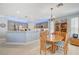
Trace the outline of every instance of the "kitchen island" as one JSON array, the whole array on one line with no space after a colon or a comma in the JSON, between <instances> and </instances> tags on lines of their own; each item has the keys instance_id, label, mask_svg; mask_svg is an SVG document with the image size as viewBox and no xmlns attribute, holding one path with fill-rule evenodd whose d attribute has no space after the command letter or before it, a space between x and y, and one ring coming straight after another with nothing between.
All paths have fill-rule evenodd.
<instances>
[{"instance_id":1,"label":"kitchen island","mask_svg":"<svg viewBox=\"0 0 79 59\"><path fill-rule=\"evenodd\" d=\"M8 31L6 37L7 38L6 41L8 44L25 44L32 41L40 39L39 38L39 36L40 32L38 31Z\"/></svg>"}]
</instances>

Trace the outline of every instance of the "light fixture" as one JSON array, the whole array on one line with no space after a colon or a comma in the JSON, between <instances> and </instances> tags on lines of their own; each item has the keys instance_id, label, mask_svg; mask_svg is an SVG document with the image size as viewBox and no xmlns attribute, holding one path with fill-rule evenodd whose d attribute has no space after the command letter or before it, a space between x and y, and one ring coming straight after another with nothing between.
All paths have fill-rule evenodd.
<instances>
[{"instance_id":1,"label":"light fixture","mask_svg":"<svg viewBox=\"0 0 79 59\"><path fill-rule=\"evenodd\" d=\"M53 8L51 8L51 20L53 16L52 13Z\"/></svg>"},{"instance_id":2,"label":"light fixture","mask_svg":"<svg viewBox=\"0 0 79 59\"><path fill-rule=\"evenodd\" d=\"M28 16L25 16L26 19Z\"/></svg>"},{"instance_id":3,"label":"light fixture","mask_svg":"<svg viewBox=\"0 0 79 59\"><path fill-rule=\"evenodd\" d=\"M50 21L51 21L55 20L54 15L53 17L52 12L53 8L51 8L51 17Z\"/></svg>"},{"instance_id":4,"label":"light fixture","mask_svg":"<svg viewBox=\"0 0 79 59\"><path fill-rule=\"evenodd\" d=\"M63 3L60 3L55 7L60 8L58 7L63 6Z\"/></svg>"}]
</instances>

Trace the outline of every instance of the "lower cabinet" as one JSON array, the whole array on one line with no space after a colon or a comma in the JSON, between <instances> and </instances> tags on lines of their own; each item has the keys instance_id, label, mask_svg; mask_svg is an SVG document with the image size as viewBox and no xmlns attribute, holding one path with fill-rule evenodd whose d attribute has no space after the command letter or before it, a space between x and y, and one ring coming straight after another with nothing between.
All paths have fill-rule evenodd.
<instances>
[{"instance_id":1,"label":"lower cabinet","mask_svg":"<svg viewBox=\"0 0 79 59\"><path fill-rule=\"evenodd\" d=\"M79 39L75 38L71 38L70 41L70 43L74 45L79 46Z\"/></svg>"}]
</instances>

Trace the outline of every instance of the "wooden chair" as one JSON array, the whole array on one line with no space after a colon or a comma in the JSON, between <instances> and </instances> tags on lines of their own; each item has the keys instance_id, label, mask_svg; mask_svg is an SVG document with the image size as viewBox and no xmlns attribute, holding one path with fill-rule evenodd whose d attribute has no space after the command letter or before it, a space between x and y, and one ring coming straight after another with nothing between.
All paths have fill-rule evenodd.
<instances>
[{"instance_id":1,"label":"wooden chair","mask_svg":"<svg viewBox=\"0 0 79 59\"><path fill-rule=\"evenodd\" d=\"M45 52L45 55L48 49L49 51L49 48L53 45L45 40L49 39L47 37L47 31L42 31L40 34L40 55L42 51Z\"/></svg>"},{"instance_id":2,"label":"wooden chair","mask_svg":"<svg viewBox=\"0 0 79 59\"><path fill-rule=\"evenodd\" d=\"M61 36L63 36L64 37L62 41L65 41L66 37L67 32L66 34L66 32L61 32Z\"/></svg>"},{"instance_id":3,"label":"wooden chair","mask_svg":"<svg viewBox=\"0 0 79 59\"><path fill-rule=\"evenodd\" d=\"M66 33L66 36L65 36L63 41L56 42L55 44L58 48L62 48L64 52L64 54L67 54L68 48L68 37Z\"/></svg>"}]
</instances>

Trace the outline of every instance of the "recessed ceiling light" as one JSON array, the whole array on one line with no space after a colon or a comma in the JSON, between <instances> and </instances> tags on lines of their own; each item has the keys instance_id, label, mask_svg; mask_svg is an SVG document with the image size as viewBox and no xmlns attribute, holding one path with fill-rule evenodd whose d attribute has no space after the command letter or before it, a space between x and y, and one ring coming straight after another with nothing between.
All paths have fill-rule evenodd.
<instances>
[{"instance_id":1,"label":"recessed ceiling light","mask_svg":"<svg viewBox=\"0 0 79 59\"><path fill-rule=\"evenodd\" d=\"M20 14L20 11L18 10L15 12L18 14Z\"/></svg>"},{"instance_id":2,"label":"recessed ceiling light","mask_svg":"<svg viewBox=\"0 0 79 59\"><path fill-rule=\"evenodd\" d=\"M25 16L26 19L28 16Z\"/></svg>"}]
</instances>

